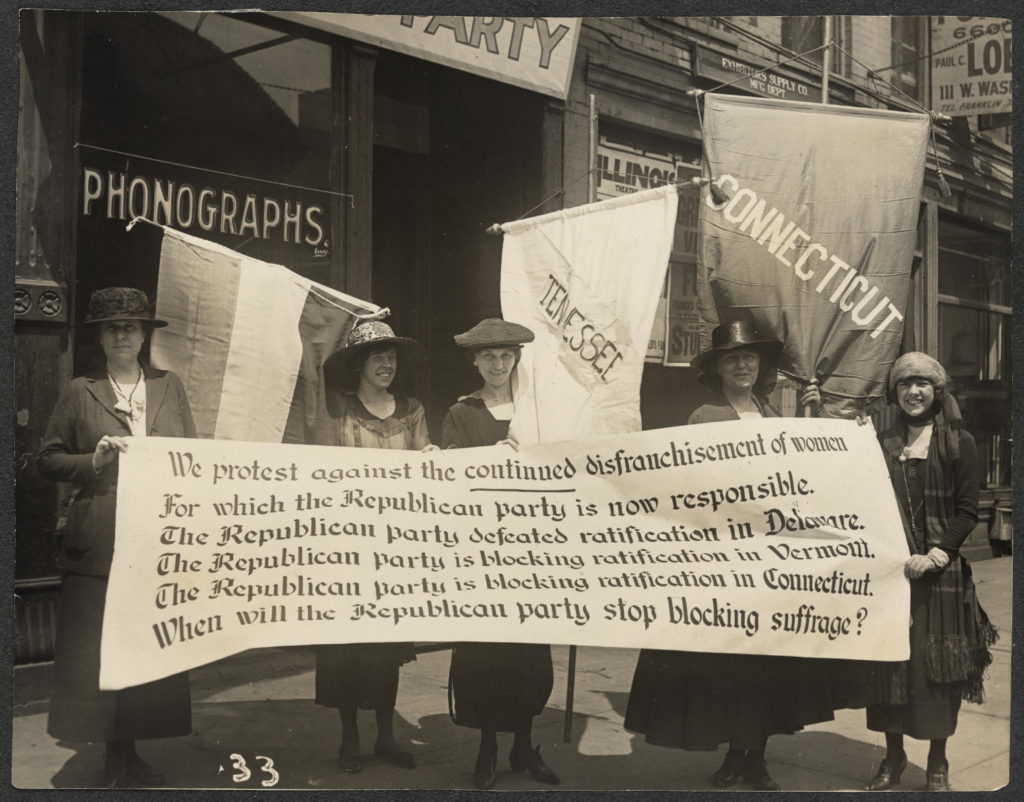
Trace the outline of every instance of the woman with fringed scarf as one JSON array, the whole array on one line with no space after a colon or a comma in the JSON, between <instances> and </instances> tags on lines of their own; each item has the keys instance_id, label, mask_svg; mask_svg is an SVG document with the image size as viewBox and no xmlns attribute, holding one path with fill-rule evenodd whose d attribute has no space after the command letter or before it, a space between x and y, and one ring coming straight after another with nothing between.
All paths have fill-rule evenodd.
<instances>
[{"instance_id":1,"label":"woman with fringed scarf","mask_svg":"<svg viewBox=\"0 0 1024 802\"><path fill-rule=\"evenodd\" d=\"M910 661L879 664L880 678L876 703L867 708L867 728L886 733L886 755L867 790L884 790L898 784L907 762L903 736L930 741L926 773L928 791L949 790L946 740L955 733L961 699L981 703L983 672L991 661L989 648L998 637L977 599L969 565L958 549L976 525L979 488L976 445L972 436L963 429L959 409L947 386L948 376L938 361L918 351L902 355L890 370L889 393L901 407L900 420L879 435L903 522L911 555L905 566L911 592Z\"/></svg>"}]
</instances>

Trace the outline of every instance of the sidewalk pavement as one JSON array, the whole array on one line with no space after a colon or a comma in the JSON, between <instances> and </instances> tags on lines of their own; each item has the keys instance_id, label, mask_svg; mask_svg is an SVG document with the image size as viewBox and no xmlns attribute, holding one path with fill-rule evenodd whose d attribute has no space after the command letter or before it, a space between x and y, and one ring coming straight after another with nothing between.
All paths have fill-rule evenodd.
<instances>
[{"instance_id":1,"label":"sidewalk pavement","mask_svg":"<svg viewBox=\"0 0 1024 802\"><path fill-rule=\"evenodd\" d=\"M263 769L269 758L276 773L276 787L297 789L469 789L477 744L477 732L452 725L447 712L448 650L423 654L402 669L396 718L396 738L409 744L419 763L417 770L402 770L377 763L371 753L361 774L344 774L337 769L336 753L341 733L336 712L313 704L313 657L309 649L257 649L192 671L193 734L178 738L140 742L139 753L167 776L168 787L255 790L275 782L275 774ZM567 646L554 647L556 687L545 713L534 722L534 741L541 746L545 761L562 776L561 789L710 790L710 777L725 752L679 752L646 744L621 727L637 652L634 650L579 648L571 743L563 742ZM1012 559L990 559L973 564L979 597L1002 635L987 682L985 705L963 704L957 732L948 748L953 790L995 790L1009 782ZM862 790L884 754L884 737L864 728L864 710L838 710L834 721L807 728L792 736L776 736L769 741L769 771L786 791ZM103 746L55 741L46 734L46 666L16 670L13 719L12 780L17 788L80 788L94 786L99 779ZM540 789L527 776L510 772L505 757L512 736L500 736L497 789L521 791ZM927 743L907 740L910 765L904 776L901 791L923 787ZM375 731L372 712L361 713L363 752L371 752ZM251 776L240 769L239 755Z\"/></svg>"}]
</instances>

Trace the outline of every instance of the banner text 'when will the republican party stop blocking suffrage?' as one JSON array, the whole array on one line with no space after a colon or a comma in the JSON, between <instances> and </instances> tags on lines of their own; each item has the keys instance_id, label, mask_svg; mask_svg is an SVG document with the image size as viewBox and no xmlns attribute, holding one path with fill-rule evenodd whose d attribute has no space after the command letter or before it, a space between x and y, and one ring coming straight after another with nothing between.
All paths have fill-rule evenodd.
<instances>
[{"instance_id":1,"label":"banner text 'when will the republican party stop blocking suffrage?'","mask_svg":"<svg viewBox=\"0 0 1024 802\"><path fill-rule=\"evenodd\" d=\"M901 571L907 550L889 480L872 429L847 420L780 419L709 424L534 446L517 452L504 445L433 453L161 438L134 439L121 459L116 546L103 629L101 683L105 689L134 685L254 647L326 643L401 641L508 641L892 660L907 658L908 587Z\"/></svg>"}]
</instances>

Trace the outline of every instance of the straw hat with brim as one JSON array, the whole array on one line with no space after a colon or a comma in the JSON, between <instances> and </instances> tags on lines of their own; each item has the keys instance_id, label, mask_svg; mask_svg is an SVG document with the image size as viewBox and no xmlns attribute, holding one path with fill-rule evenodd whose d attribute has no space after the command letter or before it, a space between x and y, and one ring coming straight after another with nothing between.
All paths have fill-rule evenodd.
<instances>
[{"instance_id":1,"label":"straw hat with brim","mask_svg":"<svg viewBox=\"0 0 1024 802\"><path fill-rule=\"evenodd\" d=\"M534 333L526 327L516 323L496 318L489 318L483 320L466 332L454 335L454 342L461 348L473 351L491 348L516 347L533 341L535 337Z\"/></svg>"},{"instance_id":2,"label":"straw hat with brim","mask_svg":"<svg viewBox=\"0 0 1024 802\"><path fill-rule=\"evenodd\" d=\"M394 347L398 353L400 360L416 359L422 356L425 350L421 344L413 339L395 336L391 327L381 321L374 320L361 323L354 327L348 337L345 345L325 360L323 367L325 375L342 376L351 369L354 361L372 347Z\"/></svg>"},{"instance_id":3,"label":"straw hat with brim","mask_svg":"<svg viewBox=\"0 0 1024 802\"><path fill-rule=\"evenodd\" d=\"M154 317L150 309L147 295L142 290L124 287L110 287L95 291L91 295L85 320L78 324L80 327L119 321L135 320L154 328L166 326L167 322Z\"/></svg>"},{"instance_id":4,"label":"straw hat with brim","mask_svg":"<svg viewBox=\"0 0 1024 802\"><path fill-rule=\"evenodd\" d=\"M691 366L699 368L702 374L714 371L714 367L719 356L729 351L742 348L756 351L764 358L773 358L778 356L784 345L778 340L762 338L754 326L746 321L735 321L719 325L712 332L712 349L695 356Z\"/></svg>"}]
</instances>

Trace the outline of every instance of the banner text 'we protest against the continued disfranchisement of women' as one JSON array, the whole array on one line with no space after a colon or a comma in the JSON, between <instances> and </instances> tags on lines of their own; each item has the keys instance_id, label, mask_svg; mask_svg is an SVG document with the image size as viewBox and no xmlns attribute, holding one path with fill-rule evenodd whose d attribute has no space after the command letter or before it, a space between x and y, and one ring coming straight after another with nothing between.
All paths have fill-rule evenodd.
<instances>
[{"instance_id":1,"label":"banner text 'we protest against the continued disfranchisement of women'","mask_svg":"<svg viewBox=\"0 0 1024 802\"><path fill-rule=\"evenodd\" d=\"M780 419L698 425L534 446L517 452L504 445L430 453L164 438L137 438L120 458L116 547L108 593L101 651L101 688L132 686L254 647L328 643L394 641L506 641L890 660L907 659L908 586L901 570L908 551L888 477L871 427L839 419Z\"/></svg>"}]
</instances>

